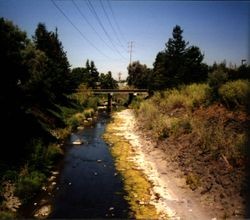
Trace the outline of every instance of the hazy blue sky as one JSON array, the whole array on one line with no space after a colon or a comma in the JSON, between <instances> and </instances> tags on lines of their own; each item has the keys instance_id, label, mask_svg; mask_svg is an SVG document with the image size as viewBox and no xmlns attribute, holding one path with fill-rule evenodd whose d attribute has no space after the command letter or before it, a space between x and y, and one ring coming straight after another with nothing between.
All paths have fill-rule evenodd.
<instances>
[{"instance_id":1,"label":"hazy blue sky","mask_svg":"<svg viewBox=\"0 0 250 220\"><path fill-rule=\"evenodd\" d=\"M139 1L85 0L0 0L0 16L11 20L23 30L26 31L29 37L33 35L38 22L45 23L48 30L53 31L58 28L59 37L67 54L71 67L85 66L86 59L93 60L100 72L112 71L114 77L117 77L118 72L122 72L122 78L127 77L127 67L129 63L128 42L133 41L132 54L132 61L138 60L142 63L151 67L158 52L164 49L165 44L172 35L172 29L177 23L184 30L183 37L187 41L192 45L198 46L205 55L204 61L208 64L212 64L215 61L220 62L224 60L239 65L242 59L246 59L250 62L249 44L250 38L250 1L244 1Z\"/></svg>"}]
</instances>

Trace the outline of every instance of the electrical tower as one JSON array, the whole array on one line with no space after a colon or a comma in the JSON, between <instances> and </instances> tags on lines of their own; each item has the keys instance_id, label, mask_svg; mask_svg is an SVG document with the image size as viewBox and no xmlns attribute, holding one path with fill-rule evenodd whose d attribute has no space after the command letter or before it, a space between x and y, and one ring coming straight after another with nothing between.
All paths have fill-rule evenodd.
<instances>
[{"instance_id":1,"label":"electrical tower","mask_svg":"<svg viewBox=\"0 0 250 220\"><path fill-rule=\"evenodd\" d=\"M133 41L130 41L128 46L129 50L128 53L129 51L130 57L130 66L131 64L132 59L132 55L133 49L132 51L133 47Z\"/></svg>"}]
</instances>

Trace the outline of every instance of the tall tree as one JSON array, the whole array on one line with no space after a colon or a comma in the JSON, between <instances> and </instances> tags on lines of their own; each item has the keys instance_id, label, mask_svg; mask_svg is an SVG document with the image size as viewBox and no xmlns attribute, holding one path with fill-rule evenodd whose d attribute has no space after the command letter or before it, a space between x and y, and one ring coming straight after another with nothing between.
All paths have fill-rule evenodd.
<instances>
[{"instance_id":1,"label":"tall tree","mask_svg":"<svg viewBox=\"0 0 250 220\"><path fill-rule=\"evenodd\" d=\"M92 88L93 88L93 89L97 87L97 84L96 84L99 80L99 72L98 72L96 67L94 61L90 61L90 64L88 59L86 62L86 69L88 78L87 85Z\"/></svg>"},{"instance_id":2,"label":"tall tree","mask_svg":"<svg viewBox=\"0 0 250 220\"><path fill-rule=\"evenodd\" d=\"M207 70L206 65L202 64L203 56L200 51L198 47L193 46L187 47L189 43L184 40L182 35L183 31L180 26L176 25L173 29L172 36L165 45L166 47L164 51L159 52L156 58L154 65L153 73L154 77L154 89L163 89L169 87L173 87L183 83L187 83L200 81L206 79Z\"/></svg>"},{"instance_id":3,"label":"tall tree","mask_svg":"<svg viewBox=\"0 0 250 220\"><path fill-rule=\"evenodd\" d=\"M46 27L43 23L39 23L35 32L35 36L33 38L37 49L43 51L47 57L47 70L44 76L47 84L51 91L53 91L54 99L59 101L64 99L64 94L70 93L70 84L69 86L70 74L69 63L67 59L66 53L63 49L62 43L59 41L57 31L57 29L55 33L47 31Z\"/></svg>"},{"instance_id":4,"label":"tall tree","mask_svg":"<svg viewBox=\"0 0 250 220\"><path fill-rule=\"evenodd\" d=\"M31 97L35 95L31 91L32 86L32 81L36 79L31 76L34 72L34 77L39 68L39 62L42 66L44 62L42 54L37 54L31 42L27 38L25 32L23 32L11 22L0 17L0 62L4 77L1 81L0 90L0 98L1 106L0 110L1 128L1 138L2 142L1 146L6 147L0 149L0 159L13 165L23 160L27 152L27 144L30 140L32 138L39 135L40 137L45 133L33 114L31 114L30 110L34 104ZM15 138L13 138L13 127L15 130ZM0 172L1 170L1 162L0 164ZM36 56L36 59L31 58Z\"/></svg>"},{"instance_id":5,"label":"tall tree","mask_svg":"<svg viewBox=\"0 0 250 220\"><path fill-rule=\"evenodd\" d=\"M134 62L128 66L128 75L127 79L128 85L132 85L136 87L137 88L142 88L147 89L145 88L150 88L151 71L144 63L144 65L139 62L140 61L136 61Z\"/></svg>"}]
</instances>

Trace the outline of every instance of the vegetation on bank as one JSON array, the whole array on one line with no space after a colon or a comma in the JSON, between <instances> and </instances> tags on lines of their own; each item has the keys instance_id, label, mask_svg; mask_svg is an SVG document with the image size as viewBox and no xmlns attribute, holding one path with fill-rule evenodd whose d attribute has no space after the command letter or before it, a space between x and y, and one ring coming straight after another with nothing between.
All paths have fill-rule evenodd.
<instances>
[{"instance_id":1,"label":"vegetation on bank","mask_svg":"<svg viewBox=\"0 0 250 220\"><path fill-rule=\"evenodd\" d=\"M202 63L204 57L201 53L199 48L195 46L188 46L189 43L183 39L183 31L180 26L176 25L173 29L172 36L165 45L165 49L157 54L153 69L151 69L137 62L132 63L128 68L129 77L127 78L128 84L140 88L147 88L155 94L145 101L139 102L135 99L131 106L136 109L139 120L143 125L143 127L150 131L152 136L156 140L164 140L174 137L178 138L182 134L194 134L199 140L201 148L205 151L211 151L215 156L222 155L234 164L245 158L246 161L247 152L246 143L249 118L250 82L250 66L245 64L238 67L230 65L229 68L225 62L219 64L215 63L211 66ZM201 110L208 110L207 114Z\"/></svg>"},{"instance_id":2,"label":"vegetation on bank","mask_svg":"<svg viewBox=\"0 0 250 220\"><path fill-rule=\"evenodd\" d=\"M141 102L141 105L138 107L136 112L139 120L143 125L143 127L150 131L155 140L159 140L166 139L172 136L177 137L184 133L194 133L198 138L201 144L201 148L205 151L211 151L215 155L225 155L229 161L234 161L233 165L247 156L247 148L246 144L247 140L247 127L243 127L239 130L235 130L235 127L225 126L225 117L223 117L216 107L219 103L223 103L225 105L224 110L226 112L225 107L231 108L227 110L227 114L231 114L233 121L233 115L240 115L237 117L242 117L242 122L249 120L247 113L248 103L250 92L250 82L247 80L239 80L223 83L218 89L218 96L216 100L214 100L214 89L207 84L193 84L170 90L158 92L148 100ZM204 115L198 114L199 110L212 108L214 106L214 122L213 119L213 115Z\"/></svg>"},{"instance_id":3,"label":"vegetation on bank","mask_svg":"<svg viewBox=\"0 0 250 220\"><path fill-rule=\"evenodd\" d=\"M150 99L140 102L135 110L140 128L156 141L158 147L164 151L169 159L177 168L183 172L186 183L192 190L197 192L203 202L207 207L211 206L215 214L222 218L232 218L236 216L248 217L246 204L249 202L249 175L248 170L250 158L249 139L249 130L250 120L249 111L250 81L240 79L233 81L229 81L222 83L219 87L215 88L206 83L200 84L192 84L169 90L156 92Z\"/></svg>"},{"instance_id":4,"label":"vegetation on bank","mask_svg":"<svg viewBox=\"0 0 250 220\"><path fill-rule=\"evenodd\" d=\"M91 94L91 88L117 88L117 83L112 77L112 73L104 74L99 73L93 61L87 61L85 68L79 67L71 70L66 54L60 41L57 30L53 31L48 31L45 24L39 23L31 40L26 34L10 21L0 18L0 37L1 57L0 61L4 76L4 80L1 80L0 93L1 106L0 113L2 127L1 132L0 173L0 218L12 218L17 214L11 211L17 211L19 204L25 204L40 191L42 186L46 181L52 169L57 162L63 155L62 145L72 130L84 124L84 120L92 118L100 100ZM8 206L8 200L15 199L16 203L15 208Z\"/></svg>"},{"instance_id":5,"label":"vegetation on bank","mask_svg":"<svg viewBox=\"0 0 250 220\"><path fill-rule=\"evenodd\" d=\"M129 205L132 212L130 218L141 219L159 219L156 209L150 202L151 196L150 192L151 190L151 183L147 179L142 171L138 169L136 164L132 159L133 154L133 150L130 144L121 135L117 129L123 123L122 119L121 119L114 115L113 120L107 127L104 135L104 139L110 144L111 153L115 159L115 165L117 170L121 173L123 180L125 190L127 194L125 198L128 202Z\"/></svg>"}]
</instances>

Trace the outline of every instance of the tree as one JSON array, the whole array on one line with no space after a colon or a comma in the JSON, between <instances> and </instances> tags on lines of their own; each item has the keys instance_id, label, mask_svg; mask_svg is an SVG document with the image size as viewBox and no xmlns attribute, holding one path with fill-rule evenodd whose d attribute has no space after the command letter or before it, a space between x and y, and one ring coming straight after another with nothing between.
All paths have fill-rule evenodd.
<instances>
[{"instance_id":1,"label":"tree","mask_svg":"<svg viewBox=\"0 0 250 220\"><path fill-rule=\"evenodd\" d=\"M101 89L117 89L118 87L117 81L114 78L113 80L112 73L110 71L106 74L101 73L99 78L100 80L100 85Z\"/></svg>"},{"instance_id":2,"label":"tree","mask_svg":"<svg viewBox=\"0 0 250 220\"><path fill-rule=\"evenodd\" d=\"M99 80L99 72L98 72L96 67L95 66L94 61L91 61L90 64L88 59L86 62L86 72L87 70L86 77L88 78L87 81L87 85L93 89L94 89L98 86L96 84Z\"/></svg>"},{"instance_id":3,"label":"tree","mask_svg":"<svg viewBox=\"0 0 250 220\"><path fill-rule=\"evenodd\" d=\"M88 72L87 74L87 69L82 67L78 67L73 69L72 70L70 76L71 87L72 89L73 90L77 88L78 88L79 85L83 83L86 84L88 83L89 77Z\"/></svg>"},{"instance_id":4,"label":"tree","mask_svg":"<svg viewBox=\"0 0 250 220\"><path fill-rule=\"evenodd\" d=\"M11 22L0 18L0 45L1 49L0 54L1 65L3 72L5 78L1 80L0 91L0 96L1 106L0 110L1 126L1 134L2 146L9 146L1 149L0 159L10 163L12 165L16 164L25 159L27 150L31 148L27 144L32 138L45 135L45 131L36 119L35 115L31 113L31 110L34 105L33 100L37 98L32 91L36 83L34 83L39 76L38 76L44 67L45 59L44 54L37 51L30 41L27 38L25 32L23 32ZM15 135L13 139L13 128L15 128Z\"/></svg>"},{"instance_id":5,"label":"tree","mask_svg":"<svg viewBox=\"0 0 250 220\"><path fill-rule=\"evenodd\" d=\"M69 67L70 67L66 54L63 49L62 45L58 38L57 29L55 33L53 32L48 32L45 25L41 23L39 23L35 32L35 36L33 37L36 48L44 52L47 57L47 68L44 74L43 79L45 80L49 90L54 94L52 96L54 101L58 101L60 102L65 99L64 93L65 95L71 92L69 83L70 77L70 71Z\"/></svg>"},{"instance_id":6,"label":"tree","mask_svg":"<svg viewBox=\"0 0 250 220\"><path fill-rule=\"evenodd\" d=\"M144 65L139 62L140 61L136 61L134 62L128 66L128 75L127 79L128 85L132 85L140 89L146 89L150 87L150 82L151 72L149 68L144 64Z\"/></svg>"},{"instance_id":7,"label":"tree","mask_svg":"<svg viewBox=\"0 0 250 220\"><path fill-rule=\"evenodd\" d=\"M201 81L206 79L207 73L207 66L204 64L202 64L203 56L200 51L198 47L194 46L187 47L189 43L184 40L182 36L183 31L180 26L176 25L173 29L172 36L165 45L166 46L165 50L158 53L154 64L153 75L154 89L164 89L168 87L174 87L180 84L184 84Z\"/></svg>"}]
</instances>

